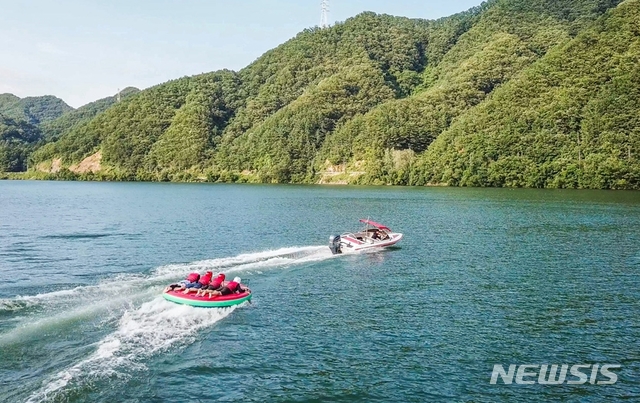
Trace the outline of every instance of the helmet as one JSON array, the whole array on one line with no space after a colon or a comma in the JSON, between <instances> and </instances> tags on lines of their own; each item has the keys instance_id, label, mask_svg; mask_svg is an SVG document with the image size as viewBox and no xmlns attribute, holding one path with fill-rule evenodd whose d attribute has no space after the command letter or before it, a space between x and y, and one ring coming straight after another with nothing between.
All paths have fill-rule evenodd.
<instances>
[{"instance_id":1,"label":"helmet","mask_svg":"<svg viewBox=\"0 0 640 403\"><path fill-rule=\"evenodd\" d=\"M241 278L240 277L236 277L232 280L235 282L239 283L241 282Z\"/></svg>"}]
</instances>

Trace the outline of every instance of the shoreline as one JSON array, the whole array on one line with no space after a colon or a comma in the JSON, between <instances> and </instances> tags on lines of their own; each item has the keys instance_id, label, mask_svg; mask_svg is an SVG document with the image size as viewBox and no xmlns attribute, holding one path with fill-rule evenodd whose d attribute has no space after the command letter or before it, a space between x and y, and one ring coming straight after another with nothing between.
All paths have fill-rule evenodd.
<instances>
[{"instance_id":1,"label":"shoreline","mask_svg":"<svg viewBox=\"0 0 640 403\"><path fill-rule=\"evenodd\" d=\"M63 175L47 173L26 176L27 172L22 172L18 173L0 173L0 181L43 181L66 182L104 182L119 183L123 182L134 183L169 183L184 184L189 183L212 184L242 184L265 185L306 185L336 187L336 186L373 187L396 187L425 188L444 188L507 189L526 189L549 190L598 190L621 191L640 191L640 188L599 188L577 187L542 187L538 188L534 187L492 186L457 186L444 183L438 184L413 185L401 184L379 184L335 182L331 183L321 181L315 182L264 182L248 180L245 178L238 180L207 180L207 178L202 177L191 180L164 180L142 179L110 179L106 177L96 178L94 174L89 177L82 175L72 174L73 177L62 177Z\"/></svg>"}]
</instances>

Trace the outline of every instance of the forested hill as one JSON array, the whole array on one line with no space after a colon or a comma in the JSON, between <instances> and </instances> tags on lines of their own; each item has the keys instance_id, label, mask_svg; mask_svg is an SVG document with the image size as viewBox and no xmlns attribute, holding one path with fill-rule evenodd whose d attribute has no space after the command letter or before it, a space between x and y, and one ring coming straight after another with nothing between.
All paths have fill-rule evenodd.
<instances>
[{"instance_id":1,"label":"forested hill","mask_svg":"<svg viewBox=\"0 0 640 403\"><path fill-rule=\"evenodd\" d=\"M61 134L70 130L76 126L87 122L107 109L117 101L117 96L104 98L75 109L69 106L57 97L49 96L20 98L12 94L0 94L0 172L17 172L26 170L29 157L35 149L59 138ZM120 99L125 98L139 91L138 89L129 87L120 92Z\"/></svg>"},{"instance_id":2,"label":"forested hill","mask_svg":"<svg viewBox=\"0 0 640 403\"><path fill-rule=\"evenodd\" d=\"M45 96L20 98L12 94L0 94L0 115L16 121L23 121L29 124L36 125L40 123L53 120L67 112L74 109L68 105L62 100L54 96L49 95Z\"/></svg>"},{"instance_id":3,"label":"forested hill","mask_svg":"<svg viewBox=\"0 0 640 403\"><path fill-rule=\"evenodd\" d=\"M27 169L27 159L31 153L42 139L39 124L51 121L74 109L58 98L50 95L45 96L20 98L12 94L0 94L0 171L21 171Z\"/></svg>"},{"instance_id":4,"label":"forested hill","mask_svg":"<svg viewBox=\"0 0 640 403\"><path fill-rule=\"evenodd\" d=\"M41 127L44 136L47 141L57 140L62 134L71 130L75 127L86 123L99 114L103 112L116 103L119 96L121 100L139 92L139 89L132 87L127 87L115 95L100 99L82 106L74 110L64 114L57 119L48 121L42 124Z\"/></svg>"},{"instance_id":5,"label":"forested hill","mask_svg":"<svg viewBox=\"0 0 640 403\"><path fill-rule=\"evenodd\" d=\"M640 0L491 0L468 11L435 21L363 13L327 29L307 29L238 72L220 71L174 80L132 95L92 118L67 125L49 137L54 140L31 155L31 167L58 177L127 180L199 180L222 181L493 186L640 188L639 132L640 100Z\"/></svg>"}]
</instances>

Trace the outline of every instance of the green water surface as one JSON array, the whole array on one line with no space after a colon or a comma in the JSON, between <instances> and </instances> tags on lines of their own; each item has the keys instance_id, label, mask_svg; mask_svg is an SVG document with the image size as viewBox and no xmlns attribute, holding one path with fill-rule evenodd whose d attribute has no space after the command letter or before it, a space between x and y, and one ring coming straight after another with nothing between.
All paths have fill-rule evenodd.
<instances>
[{"instance_id":1,"label":"green water surface","mask_svg":"<svg viewBox=\"0 0 640 403\"><path fill-rule=\"evenodd\" d=\"M184 402L203 401L305 402L400 401L640 401L640 192L534 190L130 183L0 182L0 402ZM161 298L162 287L194 271L217 270L238 276L254 291L251 303L229 308L209 309L174 304ZM489 383L494 364L597 364L620 364L615 385L510 385ZM374 253L332 256L327 246L330 234L359 229L358 219L369 217L405 234L399 246Z\"/></svg>"}]
</instances>

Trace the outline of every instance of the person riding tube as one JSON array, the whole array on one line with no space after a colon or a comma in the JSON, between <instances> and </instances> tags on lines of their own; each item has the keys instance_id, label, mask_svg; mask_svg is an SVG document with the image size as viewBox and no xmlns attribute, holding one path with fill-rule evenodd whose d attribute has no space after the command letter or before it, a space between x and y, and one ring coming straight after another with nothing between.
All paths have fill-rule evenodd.
<instances>
[{"instance_id":1,"label":"person riding tube","mask_svg":"<svg viewBox=\"0 0 640 403\"><path fill-rule=\"evenodd\" d=\"M181 291L185 289L189 286L193 286L200 278L200 273L193 272L188 275L185 279L177 283L169 285L165 288L164 292L173 291Z\"/></svg>"},{"instance_id":2,"label":"person riding tube","mask_svg":"<svg viewBox=\"0 0 640 403\"><path fill-rule=\"evenodd\" d=\"M196 296L203 296L207 293L211 294L212 291L220 289L225 279L225 274L221 273L219 275L214 278L212 278L209 284L203 287L196 292Z\"/></svg>"},{"instance_id":3,"label":"person riding tube","mask_svg":"<svg viewBox=\"0 0 640 403\"><path fill-rule=\"evenodd\" d=\"M232 281L227 284L216 291L211 291L210 296L214 296L227 295L235 293L241 293L246 291L246 289L242 288L241 283L241 277L235 277Z\"/></svg>"},{"instance_id":4,"label":"person riding tube","mask_svg":"<svg viewBox=\"0 0 640 403\"><path fill-rule=\"evenodd\" d=\"M190 285L191 286L186 286L186 289L182 292L185 294L196 291L209 284L213 275L212 271L207 271L197 282Z\"/></svg>"}]
</instances>

